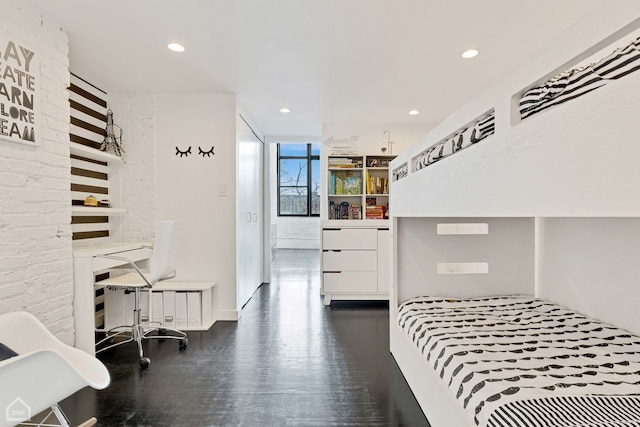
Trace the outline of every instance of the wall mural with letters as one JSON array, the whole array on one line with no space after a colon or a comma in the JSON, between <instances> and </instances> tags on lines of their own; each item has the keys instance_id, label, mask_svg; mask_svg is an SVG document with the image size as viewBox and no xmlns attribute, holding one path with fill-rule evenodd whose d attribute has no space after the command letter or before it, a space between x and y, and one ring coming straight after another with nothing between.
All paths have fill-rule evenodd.
<instances>
[{"instance_id":1,"label":"wall mural with letters","mask_svg":"<svg viewBox=\"0 0 640 427\"><path fill-rule=\"evenodd\" d=\"M39 143L38 125L40 104L38 87L39 81L39 58L34 50L0 30L0 139L34 145Z\"/></svg>"}]
</instances>

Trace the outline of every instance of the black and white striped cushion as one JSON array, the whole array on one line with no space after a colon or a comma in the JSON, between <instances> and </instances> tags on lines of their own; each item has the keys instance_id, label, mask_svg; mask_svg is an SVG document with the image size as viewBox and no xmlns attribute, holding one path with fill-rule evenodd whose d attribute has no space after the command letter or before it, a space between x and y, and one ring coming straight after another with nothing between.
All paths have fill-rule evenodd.
<instances>
[{"instance_id":1,"label":"black and white striped cushion","mask_svg":"<svg viewBox=\"0 0 640 427\"><path fill-rule=\"evenodd\" d=\"M522 96L519 103L521 118L524 119L549 108L574 99L601 87L611 81L616 80L640 69L640 38L637 38L624 47L617 49L611 54L603 58L596 63L585 66L576 67L561 73L544 83L525 92Z\"/></svg>"},{"instance_id":2,"label":"black and white striped cushion","mask_svg":"<svg viewBox=\"0 0 640 427\"><path fill-rule=\"evenodd\" d=\"M420 170L427 166L428 157L429 153L429 150L425 150L417 156L416 157L416 162L415 167L416 171Z\"/></svg>"},{"instance_id":3,"label":"black and white striped cushion","mask_svg":"<svg viewBox=\"0 0 640 427\"><path fill-rule=\"evenodd\" d=\"M455 152L455 146L456 144L453 138L450 138L445 141L443 145L443 157L447 157L451 155Z\"/></svg>"},{"instance_id":4,"label":"black and white striped cushion","mask_svg":"<svg viewBox=\"0 0 640 427\"><path fill-rule=\"evenodd\" d=\"M611 54L604 58L594 65L594 71L600 75L603 79L616 80L633 72L640 68L640 38L634 40L625 47L617 49Z\"/></svg>"},{"instance_id":5,"label":"black and white striped cushion","mask_svg":"<svg viewBox=\"0 0 640 427\"><path fill-rule=\"evenodd\" d=\"M491 135L495 132L495 114L490 114L477 122L473 127L472 133L470 139L471 144L474 144L487 137Z\"/></svg>"},{"instance_id":6,"label":"black and white striped cushion","mask_svg":"<svg viewBox=\"0 0 640 427\"><path fill-rule=\"evenodd\" d=\"M418 171L451 155L487 137L495 132L495 113L492 113L476 122L472 129L471 136L468 135L470 129L464 128L460 129L451 137L436 143L413 158L415 161L415 170Z\"/></svg>"},{"instance_id":7,"label":"black and white striped cushion","mask_svg":"<svg viewBox=\"0 0 640 427\"><path fill-rule=\"evenodd\" d=\"M465 138L466 132L467 134L467 129L462 129L455 135L453 139L455 143L454 151L458 151L463 149L471 145L470 142L470 138Z\"/></svg>"},{"instance_id":8,"label":"black and white striped cushion","mask_svg":"<svg viewBox=\"0 0 640 427\"><path fill-rule=\"evenodd\" d=\"M397 167L393 170L393 176L395 181L399 180L408 176L408 163L406 162L401 165Z\"/></svg>"},{"instance_id":9,"label":"black and white striped cushion","mask_svg":"<svg viewBox=\"0 0 640 427\"><path fill-rule=\"evenodd\" d=\"M428 156L428 162L427 162L429 165L434 163L442 159L443 157L443 149L444 143L440 142L441 143L436 144L430 152Z\"/></svg>"},{"instance_id":10,"label":"black and white striped cushion","mask_svg":"<svg viewBox=\"0 0 640 427\"><path fill-rule=\"evenodd\" d=\"M598 88L606 83L594 70L593 65L589 65L569 70L551 79L541 86L531 89L523 94L520 103L520 112L523 119L531 116L553 106L558 105L576 98Z\"/></svg>"}]
</instances>

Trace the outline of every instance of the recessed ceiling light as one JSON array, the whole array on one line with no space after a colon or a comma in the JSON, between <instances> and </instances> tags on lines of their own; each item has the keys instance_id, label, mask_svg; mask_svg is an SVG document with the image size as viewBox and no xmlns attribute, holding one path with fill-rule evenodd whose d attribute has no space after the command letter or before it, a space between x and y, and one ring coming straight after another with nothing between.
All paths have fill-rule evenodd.
<instances>
[{"instance_id":1,"label":"recessed ceiling light","mask_svg":"<svg viewBox=\"0 0 640 427\"><path fill-rule=\"evenodd\" d=\"M468 59L472 58L478 55L479 53L479 51L475 49L471 49L464 51L461 55L463 58Z\"/></svg>"},{"instance_id":2,"label":"recessed ceiling light","mask_svg":"<svg viewBox=\"0 0 640 427\"><path fill-rule=\"evenodd\" d=\"M185 50L184 46L178 43L169 43L167 47L171 50L175 52L184 52Z\"/></svg>"},{"instance_id":3,"label":"recessed ceiling light","mask_svg":"<svg viewBox=\"0 0 640 427\"><path fill-rule=\"evenodd\" d=\"M417 110L411 110L410 112L409 110L409 115L418 115L419 113L419 111Z\"/></svg>"},{"instance_id":4,"label":"recessed ceiling light","mask_svg":"<svg viewBox=\"0 0 640 427\"><path fill-rule=\"evenodd\" d=\"M290 109L285 107L286 108L281 108L279 111L282 113L289 113L291 110Z\"/></svg>"}]
</instances>

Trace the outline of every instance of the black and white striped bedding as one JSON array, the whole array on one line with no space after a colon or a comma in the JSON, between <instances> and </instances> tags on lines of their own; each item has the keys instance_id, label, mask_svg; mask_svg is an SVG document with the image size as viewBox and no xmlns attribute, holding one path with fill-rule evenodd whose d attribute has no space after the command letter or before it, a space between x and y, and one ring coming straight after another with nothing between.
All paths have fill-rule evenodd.
<instances>
[{"instance_id":1,"label":"black and white striped bedding","mask_svg":"<svg viewBox=\"0 0 640 427\"><path fill-rule=\"evenodd\" d=\"M416 161L415 166L416 171L420 170L472 145L477 143L495 133L495 113L493 110L479 119L478 119L467 128L459 129L454 135L431 146L415 157Z\"/></svg>"},{"instance_id":2,"label":"black and white striped bedding","mask_svg":"<svg viewBox=\"0 0 640 427\"><path fill-rule=\"evenodd\" d=\"M548 302L527 296L508 296L455 300L439 297L420 297L406 301L399 307L398 320L400 326L422 353L427 363L445 382L469 415L479 426L640 426L640 338L620 329L602 323Z\"/></svg>"},{"instance_id":3,"label":"black and white striped bedding","mask_svg":"<svg viewBox=\"0 0 640 427\"><path fill-rule=\"evenodd\" d=\"M495 131L495 114L491 114L475 123L470 137L471 144L474 144L493 134Z\"/></svg>"},{"instance_id":4,"label":"black and white striped bedding","mask_svg":"<svg viewBox=\"0 0 640 427\"><path fill-rule=\"evenodd\" d=\"M590 92L610 82L618 79L630 73L640 69L640 38L637 38L624 47L617 49L611 54L597 62L589 65L577 67L563 72L540 85L530 89L523 94L519 103L521 118L524 119L549 108L571 100Z\"/></svg>"}]
</instances>

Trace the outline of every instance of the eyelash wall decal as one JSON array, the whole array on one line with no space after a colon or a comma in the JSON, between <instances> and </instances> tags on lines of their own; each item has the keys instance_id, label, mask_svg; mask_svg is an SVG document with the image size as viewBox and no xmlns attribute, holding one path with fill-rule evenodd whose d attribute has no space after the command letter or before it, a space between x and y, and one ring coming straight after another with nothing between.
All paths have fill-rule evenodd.
<instances>
[{"instance_id":1,"label":"eyelash wall decal","mask_svg":"<svg viewBox=\"0 0 640 427\"><path fill-rule=\"evenodd\" d=\"M179 155L180 157L187 156L187 158L190 153L191 155L191 146L189 146L187 150L183 151L181 151L176 145L176 151L175 155L177 156Z\"/></svg>"},{"instance_id":2,"label":"eyelash wall decal","mask_svg":"<svg viewBox=\"0 0 640 427\"><path fill-rule=\"evenodd\" d=\"M214 150L214 146L212 146L211 149L205 152L206 151L203 151L201 147L198 147L199 151L199 155L200 153L204 158L206 154L207 157L209 157L212 155L215 155Z\"/></svg>"}]
</instances>

